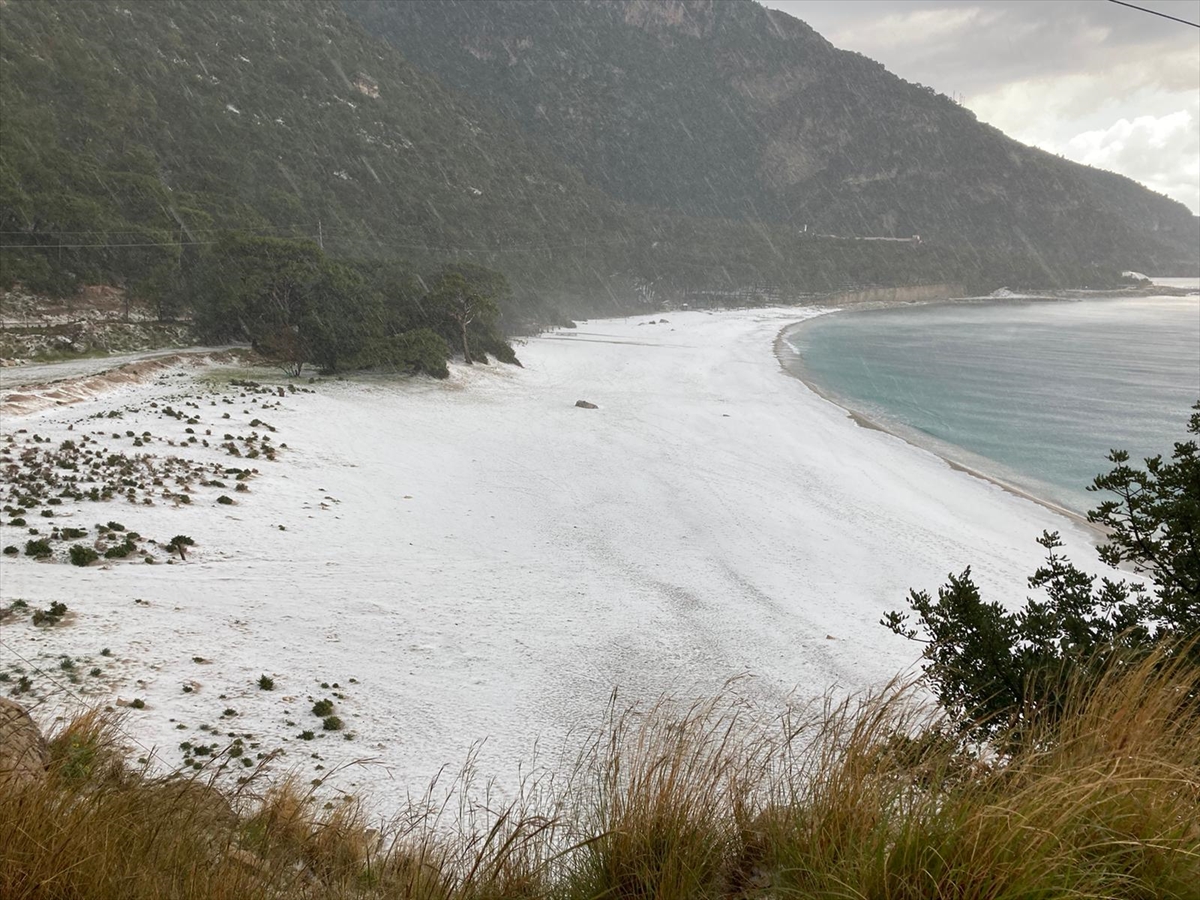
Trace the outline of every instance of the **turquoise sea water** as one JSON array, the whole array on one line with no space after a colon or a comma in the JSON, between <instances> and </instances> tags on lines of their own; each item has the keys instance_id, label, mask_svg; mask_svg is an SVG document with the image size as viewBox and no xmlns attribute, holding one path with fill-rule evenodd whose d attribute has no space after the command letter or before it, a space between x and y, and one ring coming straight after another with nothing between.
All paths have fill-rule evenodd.
<instances>
[{"instance_id":1,"label":"turquoise sea water","mask_svg":"<svg viewBox=\"0 0 1200 900\"><path fill-rule=\"evenodd\" d=\"M832 398L911 441L1049 501L1081 513L1095 506L1100 498L1085 489L1095 475L1110 468L1104 457L1111 448L1128 449L1135 459L1158 453L1169 455L1175 441L1184 440L1190 407L1200 398L1200 296L1113 298L1064 301L989 301L837 313L794 326L784 337L798 357L786 363ZM1177 286L1196 286L1195 278Z\"/></svg>"}]
</instances>

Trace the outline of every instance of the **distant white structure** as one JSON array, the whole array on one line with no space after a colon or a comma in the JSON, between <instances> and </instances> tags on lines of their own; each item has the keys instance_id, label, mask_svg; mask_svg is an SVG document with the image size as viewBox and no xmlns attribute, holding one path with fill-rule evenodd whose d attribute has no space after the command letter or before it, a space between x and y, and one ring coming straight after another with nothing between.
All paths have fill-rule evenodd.
<instances>
[{"instance_id":1,"label":"distant white structure","mask_svg":"<svg viewBox=\"0 0 1200 900\"><path fill-rule=\"evenodd\" d=\"M922 242L919 234L914 234L909 237L881 236L847 236L809 231L809 227L806 222L799 231L800 235L806 237L845 240L882 241L918 244Z\"/></svg>"}]
</instances>

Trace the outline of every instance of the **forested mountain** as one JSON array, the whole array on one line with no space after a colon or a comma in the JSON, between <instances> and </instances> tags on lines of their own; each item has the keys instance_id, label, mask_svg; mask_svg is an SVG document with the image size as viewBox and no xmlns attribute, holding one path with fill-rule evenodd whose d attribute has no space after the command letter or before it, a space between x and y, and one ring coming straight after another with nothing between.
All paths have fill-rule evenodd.
<instances>
[{"instance_id":1,"label":"forested mountain","mask_svg":"<svg viewBox=\"0 0 1200 900\"><path fill-rule=\"evenodd\" d=\"M411 61L521 124L523 130L613 196L687 214L764 220L844 235L910 237L1018 252L1035 248L1049 258L1080 263L1111 261L1143 270L1196 269L1200 243L1197 220L1184 206L1120 176L1082 166L1015 142L942 94L902 80L860 54L838 50L803 22L748 0L499 0L346 0L346 7L371 30L393 42Z\"/></svg>"},{"instance_id":2,"label":"forested mountain","mask_svg":"<svg viewBox=\"0 0 1200 900\"><path fill-rule=\"evenodd\" d=\"M342 3L337 0L20 0L0 0L0 288L15 283L63 295L86 283L117 283L165 312L204 302L203 320L227 336L251 337L305 322L338 321L358 307L339 294L339 317L302 307L344 288L377 311L405 293L407 306L383 316L398 329L431 329L453 343L453 328L412 311L445 263L481 265L509 276L499 324L512 327L676 297L756 289L792 293L841 287L955 281L976 288L1112 283L1122 268L1163 270L1196 261L1186 210L1121 178L1067 164L1012 143L945 99L897 80L871 61L835 50L804 25L747 3ZM271 270L303 281L308 292L282 322L257 310L230 311L246 298L217 276L273 255L293 262ZM920 245L851 239L917 232Z\"/></svg>"},{"instance_id":3,"label":"forested mountain","mask_svg":"<svg viewBox=\"0 0 1200 900\"><path fill-rule=\"evenodd\" d=\"M846 282L901 283L976 276L1003 259L963 259L940 250L857 245L800 246L787 226L683 216L613 199L489 108L443 87L384 41L371 38L334 0L130 0L124 2L25 0L0 7L0 215L2 279L61 293L84 281L111 281L155 295L170 274L176 281L228 231L314 240L335 257L409 261L420 272L448 260L482 264L505 272L516 289L504 312L507 319L545 319L555 306L592 312L643 297L692 288L734 289L753 284L823 290ZM1064 270L1054 274L1070 281L1082 273Z\"/></svg>"},{"instance_id":4,"label":"forested mountain","mask_svg":"<svg viewBox=\"0 0 1200 900\"><path fill-rule=\"evenodd\" d=\"M142 243L205 244L217 230L230 228L320 240L332 253L421 259L445 247L490 248L544 244L548 236L603 234L614 228L615 205L566 166L539 152L512 127L457 97L351 24L336 4L298 0L169 2L8 3L2 11L0 203L4 231L57 244L59 235L87 237L64 243L89 245L134 236ZM67 247L78 270L127 270L138 262L115 258L111 248Z\"/></svg>"}]
</instances>

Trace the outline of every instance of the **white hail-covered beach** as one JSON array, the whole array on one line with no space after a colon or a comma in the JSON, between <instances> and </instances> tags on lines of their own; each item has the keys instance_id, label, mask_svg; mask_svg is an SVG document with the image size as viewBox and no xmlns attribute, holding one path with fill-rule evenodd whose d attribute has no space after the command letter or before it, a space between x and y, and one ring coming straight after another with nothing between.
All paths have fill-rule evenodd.
<instances>
[{"instance_id":1,"label":"white hail-covered beach","mask_svg":"<svg viewBox=\"0 0 1200 900\"><path fill-rule=\"evenodd\" d=\"M1043 529L1060 530L1077 562L1093 559L1088 537L1077 525L882 432L864 428L781 369L772 347L781 328L814 310L687 312L586 323L518 346L524 366L456 367L446 383L417 378L322 381L312 394L289 394L266 413L246 399L213 407L200 397L213 370L174 368L68 406L4 418L0 436L65 438L127 429L180 439L185 426L147 406L196 398L201 428L244 433L255 415L272 424L288 448L276 462L253 461L261 473L233 506L215 504L216 490L201 489L190 506L77 503L59 507L58 524L116 521L161 541L183 532L197 540L187 563L151 566L132 561L85 568L4 556L0 601L66 602L76 617L52 629L17 620L0 627L0 664L42 667L62 683L57 659L67 653L104 670L71 689L96 701L144 699L145 709L127 709L126 730L172 765L180 763L179 741L207 739L198 725L252 734L262 748L288 751L274 766L316 777L349 760L371 758L377 764L336 774L337 787L357 791L369 785L376 805L397 802L486 738L477 767L505 784L540 746L542 763L554 761L568 734L597 724L615 686L625 700L708 696L739 674L738 691L764 701L875 686L914 664L919 650L877 624L885 611L903 606L909 586L933 589L969 564L986 595L1019 599L1042 554L1034 539ZM348 733L322 733L310 706L336 689ZM234 463L213 452L154 445L145 450ZM25 544L27 529L3 525L0 544ZM87 417L130 406L119 421ZM274 676L275 691L257 689L262 673ZM316 727L318 739L302 742L299 732Z\"/></svg>"}]
</instances>

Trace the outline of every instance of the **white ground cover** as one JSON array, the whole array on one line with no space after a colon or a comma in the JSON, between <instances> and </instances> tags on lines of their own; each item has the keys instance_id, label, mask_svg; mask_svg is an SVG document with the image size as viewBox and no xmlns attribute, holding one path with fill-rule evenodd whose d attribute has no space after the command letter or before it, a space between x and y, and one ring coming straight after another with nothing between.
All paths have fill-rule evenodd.
<instances>
[{"instance_id":1,"label":"white ground cover","mask_svg":"<svg viewBox=\"0 0 1200 900\"><path fill-rule=\"evenodd\" d=\"M986 595L1019 599L1042 554L1034 539L1044 529L1062 531L1077 562L1093 559L1087 535L1075 524L884 433L864 428L783 371L771 348L780 328L813 312L790 309L657 316L583 323L517 347L525 367L454 367L451 380L380 379L321 382L312 394L290 394L265 413L247 398L213 407L204 392L214 370L178 369L70 406L4 419L0 439L23 429L52 439L132 429L180 439L185 423L161 418L147 403L199 402L200 431L245 433L256 415L279 429L272 439L289 445L277 461L237 461L211 452L150 445L149 451L258 467L261 473L233 507L215 504L217 490L201 489L190 507L81 502L60 507L59 524L117 521L163 541L184 532L198 542L187 563L152 566L130 561L86 568L3 557L0 603L23 597L33 608L64 600L76 617L50 629L21 620L0 628L0 667L35 663L65 684L57 661L64 653L104 672L69 688L101 703L145 699L145 709L129 709L125 729L174 766L180 740L209 741L198 725L251 734L262 750L285 749L275 768L320 778L340 763L370 757L375 763L335 774L330 787L370 791L383 807L421 789L444 764L456 769L480 740L479 771L510 784L539 748L543 764L573 745L568 733L596 725L615 687L623 700L708 696L741 674L737 690L767 703L877 685L914 664L919 650L877 624L884 611L902 607L909 587L934 588L969 564ZM322 733L310 706L335 691L346 733ZM27 529L0 525L0 544L24 544ZM87 418L123 406L137 409L116 420ZM275 691L257 689L263 672L275 678Z\"/></svg>"}]
</instances>

